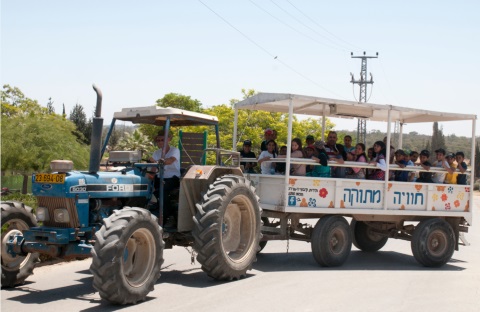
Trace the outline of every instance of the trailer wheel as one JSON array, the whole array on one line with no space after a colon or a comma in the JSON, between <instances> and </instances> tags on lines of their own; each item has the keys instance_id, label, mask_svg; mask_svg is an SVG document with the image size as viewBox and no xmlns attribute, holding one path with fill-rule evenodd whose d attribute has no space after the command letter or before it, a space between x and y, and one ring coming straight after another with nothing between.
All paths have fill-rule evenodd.
<instances>
[{"instance_id":1,"label":"trailer wheel","mask_svg":"<svg viewBox=\"0 0 480 312\"><path fill-rule=\"evenodd\" d=\"M374 252L379 250L385 245L388 240L388 237L379 234L372 231L372 227L368 226L365 222L359 221L352 219L350 226L353 236L353 245L359 249L366 252Z\"/></svg>"},{"instance_id":2,"label":"trailer wheel","mask_svg":"<svg viewBox=\"0 0 480 312\"><path fill-rule=\"evenodd\" d=\"M260 241L259 244L259 248L257 252L258 253L259 253L264 249L268 242L269 241ZM269 218L265 217L261 217L262 226L263 225L265 225L266 226L270 224Z\"/></svg>"},{"instance_id":3,"label":"trailer wheel","mask_svg":"<svg viewBox=\"0 0 480 312\"><path fill-rule=\"evenodd\" d=\"M155 283L160 276L160 269L163 262L163 255L164 243L162 239L162 231L157 222L157 218L146 209L125 207L121 210L115 210L111 216L104 220L104 224L96 234L96 242L92 253L93 259L90 269L93 275L93 285L103 299L115 304L127 304L145 300L148 293L153 290Z\"/></svg>"},{"instance_id":4,"label":"trailer wheel","mask_svg":"<svg viewBox=\"0 0 480 312\"><path fill-rule=\"evenodd\" d=\"M347 221L341 216L329 215L321 218L314 227L311 239L312 252L315 259L320 265L329 267L342 265L348 257L351 250L352 240L352 234Z\"/></svg>"},{"instance_id":5,"label":"trailer wheel","mask_svg":"<svg viewBox=\"0 0 480 312\"><path fill-rule=\"evenodd\" d=\"M193 230L193 234L195 241L194 248L198 254L197 260L202 266L202 270L211 277L218 280L230 280L239 279L245 276L247 270L251 269L253 263L256 259L256 254L259 246L261 222L260 223L261 212L255 190L248 180L241 176L226 175L217 179L209 188L202 201L196 205L197 212L194 218L195 226Z\"/></svg>"},{"instance_id":6,"label":"trailer wheel","mask_svg":"<svg viewBox=\"0 0 480 312\"><path fill-rule=\"evenodd\" d=\"M449 261L454 253L455 243L455 235L453 230L449 223L442 219L438 218L432 218L420 222L415 229L411 243L411 249L416 260L421 264L427 267L440 267Z\"/></svg>"},{"instance_id":7,"label":"trailer wheel","mask_svg":"<svg viewBox=\"0 0 480 312\"><path fill-rule=\"evenodd\" d=\"M32 208L24 205L23 203L14 201L3 201L1 204L1 237L2 241L1 250L1 287L12 287L16 285L24 283L25 279L33 273L34 266L38 261L38 253L30 253L25 256L12 256L8 253L6 244L11 236L23 233L21 232L37 225L36 219L32 213Z\"/></svg>"}]
</instances>

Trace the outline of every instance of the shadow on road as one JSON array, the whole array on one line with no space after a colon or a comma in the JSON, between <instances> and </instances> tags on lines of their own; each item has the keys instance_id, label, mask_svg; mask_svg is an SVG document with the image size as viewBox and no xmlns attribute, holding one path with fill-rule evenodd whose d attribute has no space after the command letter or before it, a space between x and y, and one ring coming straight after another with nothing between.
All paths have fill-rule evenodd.
<instances>
[{"instance_id":1,"label":"shadow on road","mask_svg":"<svg viewBox=\"0 0 480 312\"><path fill-rule=\"evenodd\" d=\"M311 252L268 253L267 250L257 255L257 261L253 266L254 271L250 271L246 278L250 278L256 275L255 271L268 272L309 271L317 270L332 271L342 271L369 270L374 271L385 270L400 271L404 270L415 271L464 271L463 261L452 258L450 262L439 268L426 268L417 263L413 256L392 251L381 251L370 253L353 250L347 260L342 266L330 268L322 267L314 260ZM7 299L29 305L41 305L63 300L70 299L88 301L96 306L81 311L115 311L130 307L130 305L122 306L116 306L98 298L98 295L92 285L93 279L89 270L75 272L86 276L77 280L77 284L59 288L44 290L35 289L35 283L30 282L13 289L2 289L2 292L13 290L22 292L22 294ZM172 284L195 288L217 287L228 282L219 282L209 277L202 271L197 263L194 267L183 270L172 269L173 265L163 267L160 279L156 283L157 287L167 284ZM158 299L155 297L147 296L146 301ZM141 308L141 301L137 307Z\"/></svg>"},{"instance_id":2,"label":"shadow on road","mask_svg":"<svg viewBox=\"0 0 480 312\"><path fill-rule=\"evenodd\" d=\"M254 265L254 269L264 272L299 271L324 270L335 270L339 271L360 270L391 270L400 271L404 270L419 271L425 270L428 271L436 270L445 271L461 271L466 268L460 266L463 261L457 260L453 258L445 265L439 268L430 268L424 267L418 263L412 255L408 255L392 251L380 251L372 253L352 250L348 259L342 266L336 267L322 267L315 261L311 252L270 253L261 253L257 255L257 261Z\"/></svg>"}]
</instances>

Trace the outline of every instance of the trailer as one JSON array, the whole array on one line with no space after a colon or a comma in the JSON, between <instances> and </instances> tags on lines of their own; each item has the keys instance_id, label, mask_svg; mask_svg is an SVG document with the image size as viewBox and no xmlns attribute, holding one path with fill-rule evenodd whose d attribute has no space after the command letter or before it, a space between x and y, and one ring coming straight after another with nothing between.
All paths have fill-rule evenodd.
<instances>
[{"instance_id":1,"label":"trailer","mask_svg":"<svg viewBox=\"0 0 480 312\"><path fill-rule=\"evenodd\" d=\"M315 260L322 266L338 266L346 261L350 252L352 243L362 251L371 252L380 250L390 237L410 241L414 257L421 264L428 267L441 266L448 262L460 244L466 244L464 234L472 223L472 214L474 170L468 171L469 185L423 183L367 180L363 179L323 178L303 176L292 176L287 169L284 175L274 175L250 173L245 176L255 186L262 210L262 230L261 249L270 240L297 240L310 242ZM285 113L288 117L285 126L288 131L287 143L292 141L292 126L293 116L298 114L322 118L324 131L326 118L358 118L386 123L387 135L386 160L390 158L391 129L396 121L400 126L399 149L402 144L402 131L405 124L456 121L465 121L465 126L471 125L472 131L471 159L475 159L475 137L476 115L431 111L388 105L382 105L292 94L270 93L260 93L235 104L234 142L238 142L238 110L256 110ZM293 164L319 165L310 159L292 157L288 147L285 159L271 159L276 162L285 162L288 169ZM374 169L374 165L347 161L342 165L330 161L329 166L360 167ZM388 165L384 176L388 177L391 170L422 171L418 166L401 168L395 165ZM309 219L319 219L314 227L310 225ZM444 171L443 169L431 168L430 171ZM255 161L255 159L244 159L241 161ZM351 218L350 225L346 218Z\"/></svg>"}]
</instances>

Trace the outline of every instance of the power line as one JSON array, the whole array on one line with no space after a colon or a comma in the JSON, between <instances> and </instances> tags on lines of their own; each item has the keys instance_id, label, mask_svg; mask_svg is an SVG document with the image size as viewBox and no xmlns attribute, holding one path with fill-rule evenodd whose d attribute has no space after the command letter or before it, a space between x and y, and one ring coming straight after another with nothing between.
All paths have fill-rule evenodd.
<instances>
[{"instance_id":1,"label":"power line","mask_svg":"<svg viewBox=\"0 0 480 312\"><path fill-rule=\"evenodd\" d=\"M276 56L272 54L267 50L251 39L245 34L233 25L227 20L220 15L215 11L212 9L202 1L201 0L197 0L201 3L208 9L221 19L227 24L241 34L242 36L255 45L266 53L273 58L276 58Z\"/></svg>"},{"instance_id":2,"label":"power line","mask_svg":"<svg viewBox=\"0 0 480 312\"><path fill-rule=\"evenodd\" d=\"M343 47L337 43L333 41L329 38L320 33L311 27L307 25L302 21L283 8L272 0L270 0L273 4L279 8L288 15L299 23L303 25L305 27L309 29L318 35L339 46L338 50L339 49L346 52L347 50Z\"/></svg>"},{"instance_id":3,"label":"power line","mask_svg":"<svg viewBox=\"0 0 480 312\"><path fill-rule=\"evenodd\" d=\"M333 46L327 44L323 42L321 42L302 32L287 23L279 18L275 16L262 7L251 0L249 0L251 3L261 10L287 27L313 41L319 44L329 47L333 49L338 49L343 51L347 50L343 49Z\"/></svg>"},{"instance_id":4,"label":"power line","mask_svg":"<svg viewBox=\"0 0 480 312\"><path fill-rule=\"evenodd\" d=\"M344 98L344 97L330 90L319 84L310 78L301 73L283 61L276 55L273 54L256 42L241 31L215 11L206 4L201 0L197 0L213 13L227 24L241 34L245 38L252 43L271 57L275 60L279 62L284 66L289 69L293 72L317 86L323 89L340 98Z\"/></svg>"},{"instance_id":5,"label":"power line","mask_svg":"<svg viewBox=\"0 0 480 312\"><path fill-rule=\"evenodd\" d=\"M302 11L296 6L288 0L286 0L287 2L299 12L313 23L329 34L334 37L338 40L343 42L350 46L356 48L359 52L362 49L344 40L337 36L321 25Z\"/></svg>"}]
</instances>

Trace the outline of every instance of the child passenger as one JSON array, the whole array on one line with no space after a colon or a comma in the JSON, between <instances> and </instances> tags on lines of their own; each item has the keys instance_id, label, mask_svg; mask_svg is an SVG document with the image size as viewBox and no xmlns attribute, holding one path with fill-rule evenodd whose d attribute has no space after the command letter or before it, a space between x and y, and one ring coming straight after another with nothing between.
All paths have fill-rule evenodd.
<instances>
[{"instance_id":1,"label":"child passenger","mask_svg":"<svg viewBox=\"0 0 480 312\"><path fill-rule=\"evenodd\" d=\"M457 184L466 185L467 185L467 177L465 173L467 169L467 165L464 161L464 159L465 157L463 152L460 151L456 153L455 157L458 165L457 167L460 172L461 172L457 177Z\"/></svg>"},{"instance_id":2,"label":"child passenger","mask_svg":"<svg viewBox=\"0 0 480 312\"><path fill-rule=\"evenodd\" d=\"M267 150L261 152L258 159L258 164L262 165L261 166L261 173L264 174L270 174L275 173L275 164L269 161L270 159L278 157L277 156L274 150L276 145L274 140L269 140L266 144Z\"/></svg>"},{"instance_id":3,"label":"child passenger","mask_svg":"<svg viewBox=\"0 0 480 312\"><path fill-rule=\"evenodd\" d=\"M353 159L357 162L363 163L367 163L367 158L365 152L365 145L362 143L358 143L355 147L355 159ZM352 172L351 174L346 175L346 178L359 179L365 179L366 175L365 172L365 168L357 168L353 167L355 168L351 168Z\"/></svg>"},{"instance_id":4,"label":"child passenger","mask_svg":"<svg viewBox=\"0 0 480 312\"><path fill-rule=\"evenodd\" d=\"M291 148L291 157L294 158L304 158L301 139L297 138L292 139ZM306 172L306 165L304 164L293 164L295 163L291 164L291 175L298 176L305 176Z\"/></svg>"},{"instance_id":5,"label":"child passenger","mask_svg":"<svg viewBox=\"0 0 480 312\"><path fill-rule=\"evenodd\" d=\"M312 159L316 162L320 164L321 165L314 165L312 171L307 173L306 175L308 176L317 177L330 177L331 175L331 169L328 165L328 161L329 157L328 158L327 153L324 147L324 142L322 141L316 141L315 143L315 147L314 156L312 156Z\"/></svg>"},{"instance_id":6,"label":"child passenger","mask_svg":"<svg viewBox=\"0 0 480 312\"><path fill-rule=\"evenodd\" d=\"M405 168L407 165L406 154L402 149L398 149L395 153L395 164L396 164L401 168ZM396 181L407 182L409 177L409 171L398 170L394 170L394 180Z\"/></svg>"},{"instance_id":7,"label":"child passenger","mask_svg":"<svg viewBox=\"0 0 480 312\"><path fill-rule=\"evenodd\" d=\"M376 141L374 144L373 148L376 155L373 161L370 161L370 164L374 164L377 168L372 173L369 178L369 179L376 180L385 180L385 173L387 166L385 158L386 158L386 149L385 145L386 144L381 141Z\"/></svg>"},{"instance_id":8,"label":"child passenger","mask_svg":"<svg viewBox=\"0 0 480 312\"><path fill-rule=\"evenodd\" d=\"M428 160L430 156L430 154L428 150L422 150L419 157L420 159L420 163L415 165L417 165L421 166L424 170L430 170L431 164ZM434 183L432 179L432 172L427 172L421 171L423 172L419 172L419 177L416 181L416 182L427 183Z\"/></svg>"}]
</instances>

